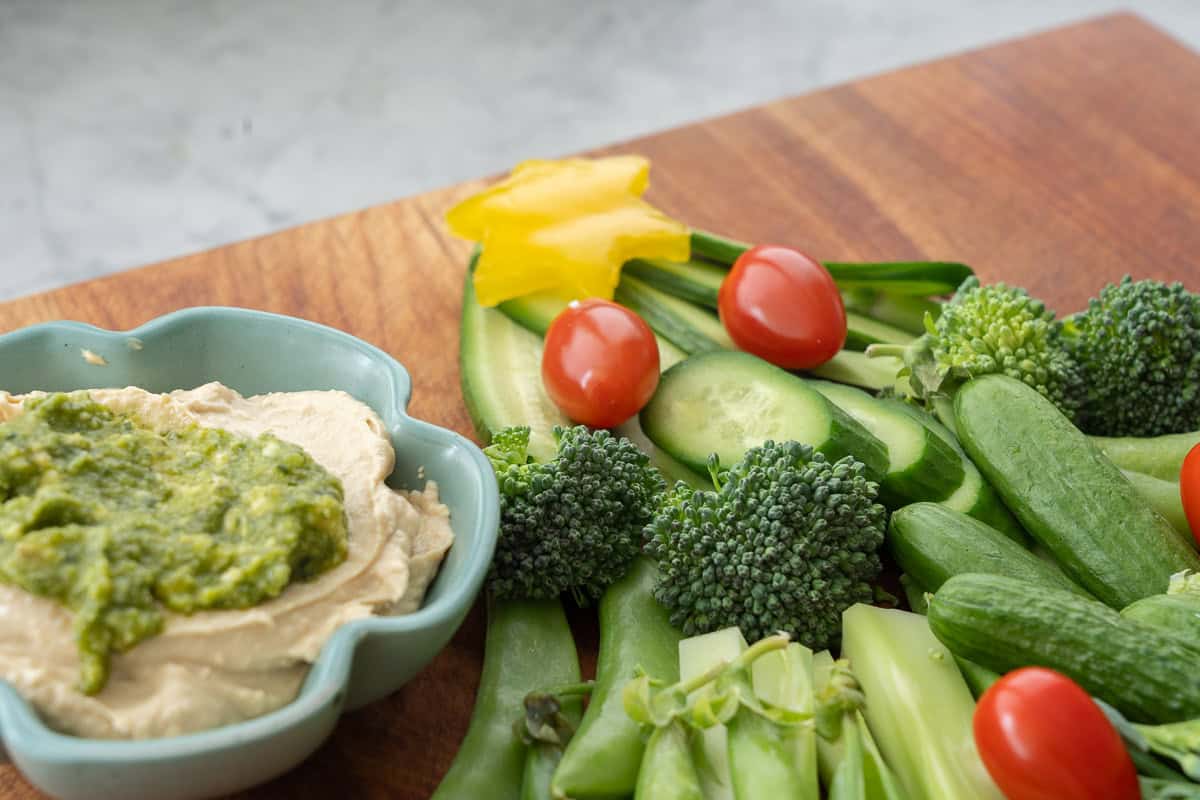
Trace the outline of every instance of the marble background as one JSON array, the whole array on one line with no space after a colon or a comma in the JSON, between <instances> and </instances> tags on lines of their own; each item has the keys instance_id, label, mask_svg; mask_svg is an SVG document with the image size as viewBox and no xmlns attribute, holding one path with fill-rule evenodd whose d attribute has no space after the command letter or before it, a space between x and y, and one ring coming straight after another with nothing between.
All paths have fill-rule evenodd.
<instances>
[{"instance_id":1,"label":"marble background","mask_svg":"<svg viewBox=\"0 0 1200 800\"><path fill-rule=\"evenodd\" d=\"M510 0L506 3L423 0L333 3L326 0L91 0L0 0L0 298L11 297L260 234L506 168L528 156L555 156L1113 10L1123 4L1085 0L742 0ZM1200 0L1145 0L1135 10L1192 45L1200 48Z\"/></svg>"}]
</instances>

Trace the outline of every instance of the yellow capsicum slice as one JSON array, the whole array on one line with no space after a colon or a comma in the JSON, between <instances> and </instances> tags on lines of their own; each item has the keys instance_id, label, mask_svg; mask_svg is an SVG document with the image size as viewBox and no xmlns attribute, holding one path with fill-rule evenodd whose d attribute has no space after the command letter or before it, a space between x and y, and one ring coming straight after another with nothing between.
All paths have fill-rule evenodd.
<instances>
[{"instance_id":1,"label":"yellow capsicum slice","mask_svg":"<svg viewBox=\"0 0 1200 800\"><path fill-rule=\"evenodd\" d=\"M460 203L448 213L447 220L453 233L480 243L483 249L474 274L475 291L480 304L491 307L505 300L540 291L549 291L567 300L597 297L611 299L625 261L637 257L685 260L690 256L690 230L641 199L649 180L649 161L639 156L618 156L593 160L527 161L517 166L506 180Z\"/></svg>"}]
</instances>

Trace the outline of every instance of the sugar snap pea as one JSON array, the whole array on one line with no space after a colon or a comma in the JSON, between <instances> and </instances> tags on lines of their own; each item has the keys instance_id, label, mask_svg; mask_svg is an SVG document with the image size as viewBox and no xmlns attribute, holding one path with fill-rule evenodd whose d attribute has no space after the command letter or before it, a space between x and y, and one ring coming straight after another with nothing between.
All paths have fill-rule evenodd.
<instances>
[{"instance_id":1,"label":"sugar snap pea","mask_svg":"<svg viewBox=\"0 0 1200 800\"><path fill-rule=\"evenodd\" d=\"M675 721L665 726L657 728L650 735L636 785L635 800L703 800L704 796L698 773L692 757L688 731L682 722Z\"/></svg>"},{"instance_id":2,"label":"sugar snap pea","mask_svg":"<svg viewBox=\"0 0 1200 800\"><path fill-rule=\"evenodd\" d=\"M651 596L658 569L649 559L638 559L625 577L608 588L599 603L600 635L596 684L581 724L564 753L553 779L554 796L585 799L630 796L635 790L645 745L638 726L624 711L622 695L625 683L634 676L637 667L668 683L678 680L678 643L682 635L669 623L667 611Z\"/></svg>"},{"instance_id":3,"label":"sugar snap pea","mask_svg":"<svg viewBox=\"0 0 1200 800\"><path fill-rule=\"evenodd\" d=\"M551 684L579 681L579 664L573 638L561 605L558 601L489 601L483 670L469 729L454 760L431 800L519 800L526 758L526 747L514 730L514 723L520 716L526 694Z\"/></svg>"}]
</instances>

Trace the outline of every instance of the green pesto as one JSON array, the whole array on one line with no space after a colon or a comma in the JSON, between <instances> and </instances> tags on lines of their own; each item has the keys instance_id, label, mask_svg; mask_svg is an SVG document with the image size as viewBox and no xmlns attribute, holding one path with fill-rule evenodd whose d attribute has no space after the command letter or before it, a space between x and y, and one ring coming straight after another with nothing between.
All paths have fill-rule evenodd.
<instances>
[{"instance_id":1,"label":"green pesto","mask_svg":"<svg viewBox=\"0 0 1200 800\"><path fill-rule=\"evenodd\" d=\"M219 429L192 426L171 432L155 432L133 416L119 414L93 401L86 392L52 394L25 402L25 412L0 426L0 581L57 601L72 610L80 662L79 690L93 695L107 681L110 657L163 630L165 612L191 613L199 610L247 608L278 595L293 581L311 579L346 559L347 529L341 484L304 451L267 433L250 440Z\"/></svg>"}]
</instances>

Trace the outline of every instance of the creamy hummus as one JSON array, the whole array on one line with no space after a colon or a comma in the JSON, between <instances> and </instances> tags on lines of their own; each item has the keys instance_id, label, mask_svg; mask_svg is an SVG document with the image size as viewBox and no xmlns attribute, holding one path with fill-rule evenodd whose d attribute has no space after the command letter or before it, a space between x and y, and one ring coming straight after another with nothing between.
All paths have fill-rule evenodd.
<instances>
[{"instance_id":1,"label":"creamy hummus","mask_svg":"<svg viewBox=\"0 0 1200 800\"><path fill-rule=\"evenodd\" d=\"M324 641L344 622L374 614L404 614L417 609L452 539L448 510L438 501L437 488L431 481L421 492L394 491L383 482L393 469L394 451L382 422L372 410L346 393L330 391L279 393L245 398L222 384L212 384L159 396L137 388L92 390L92 399L116 411L135 414L149 426L165 430L196 424L252 437L267 432L299 446L342 482L349 535L347 560L309 583L293 583L278 597L246 610L169 615L161 633L112 658L110 677L101 692L90 696L77 691L79 659L70 610L52 600L0 583L0 676L26 696L53 727L78 735L101 738L140 738L181 734L248 719L291 702ZM24 397L0 392L0 423L21 413Z\"/></svg>"}]
</instances>

